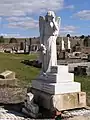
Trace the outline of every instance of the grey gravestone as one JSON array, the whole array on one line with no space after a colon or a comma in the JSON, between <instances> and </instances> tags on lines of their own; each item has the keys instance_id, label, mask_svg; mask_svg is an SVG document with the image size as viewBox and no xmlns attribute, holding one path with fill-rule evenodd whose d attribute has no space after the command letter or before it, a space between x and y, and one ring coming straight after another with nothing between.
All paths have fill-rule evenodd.
<instances>
[{"instance_id":1,"label":"grey gravestone","mask_svg":"<svg viewBox=\"0 0 90 120\"><path fill-rule=\"evenodd\" d=\"M24 43L22 41L20 44L20 50L24 50Z\"/></svg>"},{"instance_id":2,"label":"grey gravestone","mask_svg":"<svg viewBox=\"0 0 90 120\"><path fill-rule=\"evenodd\" d=\"M29 51L29 46L26 39L25 40L25 44L24 53L28 53Z\"/></svg>"}]
</instances>

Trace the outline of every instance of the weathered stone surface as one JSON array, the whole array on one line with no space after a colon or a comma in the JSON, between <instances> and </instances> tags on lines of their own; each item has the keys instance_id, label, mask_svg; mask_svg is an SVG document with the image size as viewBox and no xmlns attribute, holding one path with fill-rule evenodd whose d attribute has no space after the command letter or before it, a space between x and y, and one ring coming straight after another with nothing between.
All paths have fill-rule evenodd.
<instances>
[{"instance_id":1,"label":"weathered stone surface","mask_svg":"<svg viewBox=\"0 0 90 120\"><path fill-rule=\"evenodd\" d=\"M81 87L80 83L75 82L71 82L59 83L48 83L44 81L40 80L33 80L32 83L32 87L39 90L52 94L61 94L66 93L79 92L81 91Z\"/></svg>"},{"instance_id":2,"label":"weathered stone surface","mask_svg":"<svg viewBox=\"0 0 90 120\"><path fill-rule=\"evenodd\" d=\"M11 79L13 78L7 79L1 79L0 77L0 86L17 86L17 79L15 78Z\"/></svg>"},{"instance_id":3,"label":"weathered stone surface","mask_svg":"<svg viewBox=\"0 0 90 120\"><path fill-rule=\"evenodd\" d=\"M43 63L42 68L43 72L50 72L51 66L57 65L57 61L56 46L56 38L58 37L60 24L61 20L61 19L60 17L56 17L55 13L52 11L48 11L45 17L44 16L40 16L39 18L39 22L40 38L40 52L41 50L40 58L42 61L42 65ZM53 19L49 17L52 16L53 18ZM52 28L51 26L52 23ZM48 18L48 22L47 20Z\"/></svg>"},{"instance_id":4,"label":"weathered stone surface","mask_svg":"<svg viewBox=\"0 0 90 120\"><path fill-rule=\"evenodd\" d=\"M32 92L35 96L35 101L41 106L42 106L47 109L52 110L55 108L60 111L62 110L73 109L77 108L86 107L86 93L84 92L68 93L64 94L51 95L47 93L39 91L40 90L32 89Z\"/></svg>"},{"instance_id":5,"label":"weathered stone surface","mask_svg":"<svg viewBox=\"0 0 90 120\"><path fill-rule=\"evenodd\" d=\"M29 116L33 118L37 118L38 116L38 114L35 114L31 112L31 111L26 108L22 108L22 112L28 116Z\"/></svg>"},{"instance_id":6,"label":"weathered stone surface","mask_svg":"<svg viewBox=\"0 0 90 120\"><path fill-rule=\"evenodd\" d=\"M33 113L36 114L39 112L39 106L36 104L34 103L28 104L26 101L25 106L25 107Z\"/></svg>"},{"instance_id":7,"label":"weathered stone surface","mask_svg":"<svg viewBox=\"0 0 90 120\"><path fill-rule=\"evenodd\" d=\"M15 79L15 72L13 72L8 70L0 74L0 78L5 79Z\"/></svg>"},{"instance_id":8,"label":"weathered stone surface","mask_svg":"<svg viewBox=\"0 0 90 120\"><path fill-rule=\"evenodd\" d=\"M22 88L8 87L0 87L0 103L7 104L12 104L10 103L14 104L22 102L24 102L25 97L26 95L27 89L26 88Z\"/></svg>"},{"instance_id":9,"label":"weathered stone surface","mask_svg":"<svg viewBox=\"0 0 90 120\"><path fill-rule=\"evenodd\" d=\"M76 116L72 118L68 118L68 120L90 120L90 115L85 115L87 116Z\"/></svg>"}]
</instances>

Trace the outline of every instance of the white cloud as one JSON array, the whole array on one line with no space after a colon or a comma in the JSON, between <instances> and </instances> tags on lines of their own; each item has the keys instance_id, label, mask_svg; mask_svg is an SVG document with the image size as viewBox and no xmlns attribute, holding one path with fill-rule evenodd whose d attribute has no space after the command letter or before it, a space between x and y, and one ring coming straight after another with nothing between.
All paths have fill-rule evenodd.
<instances>
[{"instance_id":1,"label":"white cloud","mask_svg":"<svg viewBox=\"0 0 90 120\"><path fill-rule=\"evenodd\" d=\"M28 13L39 13L43 11L49 10L53 10L56 11L62 9L64 5L64 0L54 0L52 3L52 0L0 0L0 16L23 16L27 14Z\"/></svg>"},{"instance_id":2,"label":"white cloud","mask_svg":"<svg viewBox=\"0 0 90 120\"><path fill-rule=\"evenodd\" d=\"M10 28L21 28L26 29L37 28L38 26L38 21L33 19L34 18L28 17L11 17L7 18L7 19L9 23L8 24L9 29Z\"/></svg>"},{"instance_id":3,"label":"white cloud","mask_svg":"<svg viewBox=\"0 0 90 120\"><path fill-rule=\"evenodd\" d=\"M82 20L90 20L90 10L84 10L80 11L73 15L76 17L78 17Z\"/></svg>"},{"instance_id":4,"label":"white cloud","mask_svg":"<svg viewBox=\"0 0 90 120\"><path fill-rule=\"evenodd\" d=\"M7 33L9 34L1 33L0 36L2 36L6 38L17 37L21 37L20 34L11 34Z\"/></svg>"},{"instance_id":5,"label":"white cloud","mask_svg":"<svg viewBox=\"0 0 90 120\"><path fill-rule=\"evenodd\" d=\"M74 9L74 5L70 5L63 8L70 9Z\"/></svg>"},{"instance_id":6,"label":"white cloud","mask_svg":"<svg viewBox=\"0 0 90 120\"><path fill-rule=\"evenodd\" d=\"M42 12L44 13L48 10L52 10L57 11L63 9L68 9L66 8L71 9L75 7L73 5L65 6L64 4L64 0L52 0L54 1L50 0L0 0L0 14L1 18L3 16L7 17L6 19L8 23L8 27L11 28L25 28L23 29L27 28L25 29L32 28L37 28L38 26L38 20L34 20L33 18L29 17L27 17L27 15L30 16L32 14L39 14L39 16ZM6 27L6 24L5 25Z\"/></svg>"},{"instance_id":7,"label":"white cloud","mask_svg":"<svg viewBox=\"0 0 90 120\"><path fill-rule=\"evenodd\" d=\"M76 32L76 31L78 27L72 26L64 26L60 28L60 34L65 34L72 33Z\"/></svg>"},{"instance_id":8,"label":"white cloud","mask_svg":"<svg viewBox=\"0 0 90 120\"><path fill-rule=\"evenodd\" d=\"M40 14L42 12L46 12L48 10L53 10L55 11L60 10L64 8L73 9L74 7L73 5L65 6L64 4L64 0L52 0L54 1L50 0L0 0L0 16L24 16L28 13L29 14L35 13L39 13Z\"/></svg>"}]
</instances>

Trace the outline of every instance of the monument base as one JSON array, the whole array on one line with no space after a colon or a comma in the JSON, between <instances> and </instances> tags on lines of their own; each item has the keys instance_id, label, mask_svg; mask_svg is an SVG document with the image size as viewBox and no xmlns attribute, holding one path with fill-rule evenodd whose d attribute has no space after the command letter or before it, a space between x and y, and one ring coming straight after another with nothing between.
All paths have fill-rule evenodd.
<instances>
[{"instance_id":1,"label":"monument base","mask_svg":"<svg viewBox=\"0 0 90 120\"><path fill-rule=\"evenodd\" d=\"M66 93L79 92L81 91L81 87L80 83L76 82L72 82L58 83L51 83L45 82L41 80L33 80L32 83L32 88L34 88L42 91L50 94L61 94Z\"/></svg>"},{"instance_id":2,"label":"monument base","mask_svg":"<svg viewBox=\"0 0 90 120\"><path fill-rule=\"evenodd\" d=\"M58 73L47 73L46 76L42 75L40 75L40 76L36 78L36 80L40 80L50 83L59 83L70 82L74 82L74 74L72 73L62 73L56 74Z\"/></svg>"},{"instance_id":3,"label":"monument base","mask_svg":"<svg viewBox=\"0 0 90 120\"><path fill-rule=\"evenodd\" d=\"M31 91L34 95L35 102L40 106L49 110L53 111L55 109L59 110L59 111L71 109L86 107L86 93L84 92L80 92L68 93L64 94L66 93L63 94L53 95L43 92L39 90L35 89L32 88Z\"/></svg>"}]
</instances>

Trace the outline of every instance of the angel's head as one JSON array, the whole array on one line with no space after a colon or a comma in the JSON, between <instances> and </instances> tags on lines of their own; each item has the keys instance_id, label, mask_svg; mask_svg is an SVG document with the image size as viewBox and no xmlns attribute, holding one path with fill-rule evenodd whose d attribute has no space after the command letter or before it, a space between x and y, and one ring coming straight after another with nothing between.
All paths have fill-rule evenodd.
<instances>
[{"instance_id":1,"label":"angel's head","mask_svg":"<svg viewBox=\"0 0 90 120\"><path fill-rule=\"evenodd\" d=\"M55 13L52 11L48 11L45 17L46 19L46 21L53 21L51 20L55 18Z\"/></svg>"}]
</instances>

